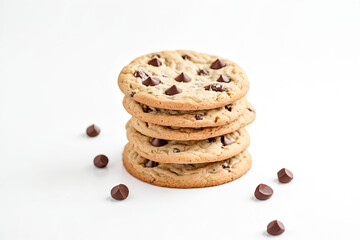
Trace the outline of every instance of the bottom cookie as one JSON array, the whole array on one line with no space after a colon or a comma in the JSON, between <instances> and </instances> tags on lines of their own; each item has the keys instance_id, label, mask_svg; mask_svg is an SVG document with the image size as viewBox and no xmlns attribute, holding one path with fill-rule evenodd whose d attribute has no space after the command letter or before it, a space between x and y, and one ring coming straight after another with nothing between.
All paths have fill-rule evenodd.
<instances>
[{"instance_id":1,"label":"bottom cookie","mask_svg":"<svg viewBox=\"0 0 360 240\"><path fill-rule=\"evenodd\" d=\"M197 188L214 186L223 184L237 179L244 175L251 167L251 156L247 150L240 154L226 160L211 163L189 164L177 164L163 163L147 162L150 161L140 156L132 147L129 142L125 147L123 153L123 162L124 166L129 173L140 180L158 186L176 188Z\"/></svg>"}]
</instances>

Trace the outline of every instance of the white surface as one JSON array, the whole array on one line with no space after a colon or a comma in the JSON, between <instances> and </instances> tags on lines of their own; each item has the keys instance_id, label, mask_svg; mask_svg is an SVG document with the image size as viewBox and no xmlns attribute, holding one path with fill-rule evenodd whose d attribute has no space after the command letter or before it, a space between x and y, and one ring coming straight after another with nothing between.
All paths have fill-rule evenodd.
<instances>
[{"instance_id":1,"label":"white surface","mask_svg":"<svg viewBox=\"0 0 360 240\"><path fill-rule=\"evenodd\" d=\"M355 1L175 1L27 1L1 0L0 5L0 162L0 240L35 239L262 239L270 238L264 232L270 220L279 219L285 224L286 233L276 239L354 239L358 236L359 218L359 160L360 24L360 1ZM160 188L136 180L125 171L121 162L121 153L126 141L124 126L129 116L122 107L122 95L117 86L117 76L122 67L139 55L164 49L188 49L215 54L232 59L244 68L249 76L251 87L248 98L257 109L257 120L248 128L252 138L250 150L253 156L253 168L244 178L229 184L212 188L185 190ZM270 200L263 202L253 200L253 191L259 183L269 184L276 191ZM123 182L130 188L130 197L124 201L112 201L109 196L110 188ZM291 184L277 184L276 171L286 166L294 172L295 178ZM111 161L107 169L96 169L92 164L93 156L105 153ZM103 130L98 138L90 139L84 135L86 127L94 122Z\"/></svg>"}]
</instances>

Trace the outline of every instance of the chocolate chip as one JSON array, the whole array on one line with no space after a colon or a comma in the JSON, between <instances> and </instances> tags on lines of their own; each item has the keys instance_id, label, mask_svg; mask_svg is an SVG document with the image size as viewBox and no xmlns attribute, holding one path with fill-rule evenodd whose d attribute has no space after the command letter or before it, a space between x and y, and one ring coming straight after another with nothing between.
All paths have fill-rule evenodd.
<instances>
[{"instance_id":1,"label":"chocolate chip","mask_svg":"<svg viewBox=\"0 0 360 240\"><path fill-rule=\"evenodd\" d=\"M191 78L185 74L183 73L182 73L174 79L178 82L190 82L191 80Z\"/></svg>"},{"instance_id":2,"label":"chocolate chip","mask_svg":"<svg viewBox=\"0 0 360 240\"><path fill-rule=\"evenodd\" d=\"M202 69L198 71L198 75L202 76L207 75L209 75L209 73L206 69Z\"/></svg>"},{"instance_id":3,"label":"chocolate chip","mask_svg":"<svg viewBox=\"0 0 360 240\"><path fill-rule=\"evenodd\" d=\"M165 91L165 94L168 95L174 95L178 94L182 92L182 90L175 85L172 86Z\"/></svg>"},{"instance_id":4,"label":"chocolate chip","mask_svg":"<svg viewBox=\"0 0 360 240\"><path fill-rule=\"evenodd\" d=\"M217 92L223 92L228 90L223 86L221 84L215 83L213 84L211 84L204 87L206 91L207 90L211 90Z\"/></svg>"},{"instance_id":5,"label":"chocolate chip","mask_svg":"<svg viewBox=\"0 0 360 240\"><path fill-rule=\"evenodd\" d=\"M95 157L93 161L94 165L99 168L103 168L107 166L109 160L108 159L105 155L99 155Z\"/></svg>"},{"instance_id":6,"label":"chocolate chip","mask_svg":"<svg viewBox=\"0 0 360 240\"><path fill-rule=\"evenodd\" d=\"M209 138L208 141L209 143L217 141L216 140L216 138Z\"/></svg>"},{"instance_id":7,"label":"chocolate chip","mask_svg":"<svg viewBox=\"0 0 360 240\"><path fill-rule=\"evenodd\" d=\"M247 110L251 112L255 112L255 110L251 108L247 108Z\"/></svg>"},{"instance_id":8,"label":"chocolate chip","mask_svg":"<svg viewBox=\"0 0 360 240\"><path fill-rule=\"evenodd\" d=\"M289 170L285 168L284 168L277 172L279 182L284 183L288 183L292 181L293 179L293 173Z\"/></svg>"},{"instance_id":9,"label":"chocolate chip","mask_svg":"<svg viewBox=\"0 0 360 240\"><path fill-rule=\"evenodd\" d=\"M154 161L148 160L147 161L144 165L146 168L151 168L156 167L160 164L159 163Z\"/></svg>"},{"instance_id":10,"label":"chocolate chip","mask_svg":"<svg viewBox=\"0 0 360 240\"><path fill-rule=\"evenodd\" d=\"M226 66L226 63L223 61L219 59L216 60L216 61L212 63L211 68L217 70L222 68Z\"/></svg>"},{"instance_id":11,"label":"chocolate chip","mask_svg":"<svg viewBox=\"0 0 360 240\"><path fill-rule=\"evenodd\" d=\"M256 189L254 193L254 195L257 199L262 200L266 200L270 198L273 194L273 189L267 185L263 184L259 184Z\"/></svg>"},{"instance_id":12,"label":"chocolate chip","mask_svg":"<svg viewBox=\"0 0 360 240\"><path fill-rule=\"evenodd\" d=\"M97 126L93 124L94 125L89 126L86 131L87 135L90 137L94 137L98 136L100 132L100 128Z\"/></svg>"},{"instance_id":13,"label":"chocolate chip","mask_svg":"<svg viewBox=\"0 0 360 240\"><path fill-rule=\"evenodd\" d=\"M148 63L150 65L157 67L161 66L162 64L160 60L156 58L151 59Z\"/></svg>"},{"instance_id":14,"label":"chocolate chip","mask_svg":"<svg viewBox=\"0 0 360 240\"><path fill-rule=\"evenodd\" d=\"M176 148L174 148L173 151L175 153L179 153L180 151L180 149Z\"/></svg>"},{"instance_id":15,"label":"chocolate chip","mask_svg":"<svg viewBox=\"0 0 360 240\"><path fill-rule=\"evenodd\" d=\"M114 199L119 200L123 200L127 198L129 194L129 190L127 186L123 184L120 184L112 188L111 193L111 195Z\"/></svg>"},{"instance_id":16,"label":"chocolate chip","mask_svg":"<svg viewBox=\"0 0 360 240\"><path fill-rule=\"evenodd\" d=\"M232 144L233 141L225 136L223 136L221 137L221 141L224 147L225 146Z\"/></svg>"},{"instance_id":17,"label":"chocolate chip","mask_svg":"<svg viewBox=\"0 0 360 240\"><path fill-rule=\"evenodd\" d=\"M141 71L136 71L134 74L135 77L144 78L148 77L148 76L145 72Z\"/></svg>"},{"instance_id":18,"label":"chocolate chip","mask_svg":"<svg viewBox=\"0 0 360 240\"><path fill-rule=\"evenodd\" d=\"M203 119L203 115L201 114L197 114L196 116L195 114L195 119L198 120L202 120Z\"/></svg>"},{"instance_id":19,"label":"chocolate chip","mask_svg":"<svg viewBox=\"0 0 360 240\"><path fill-rule=\"evenodd\" d=\"M145 105L144 106L143 104L142 109L144 113L149 113L153 111L149 106Z\"/></svg>"},{"instance_id":20,"label":"chocolate chip","mask_svg":"<svg viewBox=\"0 0 360 240\"><path fill-rule=\"evenodd\" d=\"M155 86L161 83L160 82L158 79L150 77L149 77L141 83L146 86Z\"/></svg>"},{"instance_id":21,"label":"chocolate chip","mask_svg":"<svg viewBox=\"0 0 360 240\"><path fill-rule=\"evenodd\" d=\"M217 82L221 82L228 83L230 82L230 79L226 76L222 74L221 74L219 78L218 77Z\"/></svg>"},{"instance_id":22,"label":"chocolate chip","mask_svg":"<svg viewBox=\"0 0 360 240\"><path fill-rule=\"evenodd\" d=\"M135 92L131 92L130 95L130 97L133 97L136 93Z\"/></svg>"},{"instance_id":23,"label":"chocolate chip","mask_svg":"<svg viewBox=\"0 0 360 240\"><path fill-rule=\"evenodd\" d=\"M232 110L232 106L231 108L228 104L226 107L225 105L225 109L229 111L230 113Z\"/></svg>"},{"instance_id":24,"label":"chocolate chip","mask_svg":"<svg viewBox=\"0 0 360 240\"><path fill-rule=\"evenodd\" d=\"M151 141L151 145L152 145L156 147L160 147L166 145L168 142L167 141L162 139L155 138Z\"/></svg>"},{"instance_id":25,"label":"chocolate chip","mask_svg":"<svg viewBox=\"0 0 360 240\"><path fill-rule=\"evenodd\" d=\"M185 54L186 55L182 55L182 58L185 60L191 60L191 57L189 55Z\"/></svg>"},{"instance_id":26,"label":"chocolate chip","mask_svg":"<svg viewBox=\"0 0 360 240\"><path fill-rule=\"evenodd\" d=\"M281 234L285 231L285 227L284 227L283 223L277 220L275 220L271 222L267 225L267 232L271 235L276 236Z\"/></svg>"},{"instance_id":27,"label":"chocolate chip","mask_svg":"<svg viewBox=\"0 0 360 240\"><path fill-rule=\"evenodd\" d=\"M229 172L231 172L230 166L229 166L228 162L226 162L222 165L223 169L224 169L228 171Z\"/></svg>"}]
</instances>

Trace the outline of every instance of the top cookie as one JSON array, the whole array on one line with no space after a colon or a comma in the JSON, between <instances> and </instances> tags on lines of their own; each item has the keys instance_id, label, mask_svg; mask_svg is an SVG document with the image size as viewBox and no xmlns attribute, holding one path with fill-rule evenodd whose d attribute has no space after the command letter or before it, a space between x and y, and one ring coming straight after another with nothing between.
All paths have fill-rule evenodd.
<instances>
[{"instance_id":1,"label":"top cookie","mask_svg":"<svg viewBox=\"0 0 360 240\"><path fill-rule=\"evenodd\" d=\"M154 53L139 57L123 68L118 78L118 83L120 88L125 95L133 97L134 100L153 107L178 110L189 110L210 109L224 106L237 100L244 96L247 92L249 88L249 83L245 72L236 64L229 60L215 56L199 53L192 51L178 50L176 51L165 51Z\"/></svg>"}]
</instances>

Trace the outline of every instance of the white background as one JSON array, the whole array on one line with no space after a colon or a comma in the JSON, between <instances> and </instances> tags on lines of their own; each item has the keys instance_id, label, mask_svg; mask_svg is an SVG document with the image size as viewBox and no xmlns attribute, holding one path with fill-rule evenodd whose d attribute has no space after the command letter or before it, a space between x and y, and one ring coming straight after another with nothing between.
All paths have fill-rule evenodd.
<instances>
[{"instance_id":1,"label":"white background","mask_svg":"<svg viewBox=\"0 0 360 240\"><path fill-rule=\"evenodd\" d=\"M360 1L291 1L224 1L157 1L28 1L0 0L0 240L47 239L267 239L266 226L271 220L280 219L285 225L287 231L276 239L356 239L358 235L360 192L359 188L360 88ZM233 183L211 188L183 190L156 187L139 181L128 174L121 164L121 153L126 141L124 125L130 117L122 107L122 94L117 87L117 76L121 69L134 58L150 52L174 49L187 49L219 55L233 60L245 69L249 77L251 86L248 98L257 109L257 120L248 128L252 139L250 150L253 156L253 167L247 175ZM266 202L254 201L253 192L258 183L265 183L274 188L274 196ZM113 201L109 196L110 188L119 183L127 184L131 193L126 201ZM276 172L283 167L291 168L296 178L289 184L279 184L276 180ZM93 157L101 153L106 154L111 161L106 169L97 169L92 165ZM94 122L102 129L100 137L90 139L84 134L86 127Z\"/></svg>"}]
</instances>

